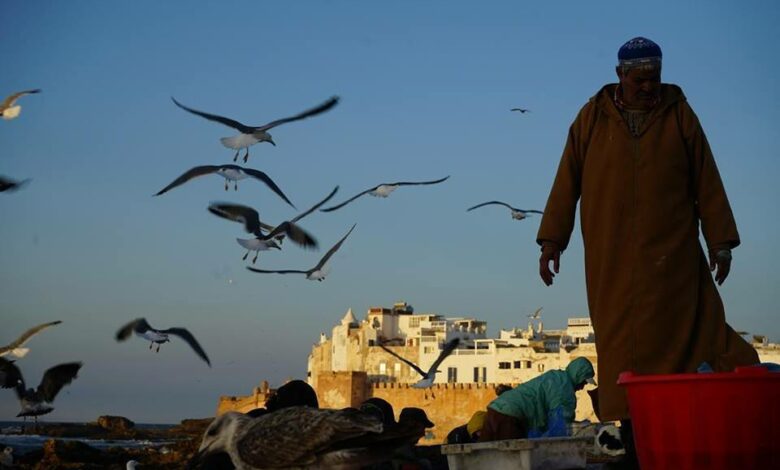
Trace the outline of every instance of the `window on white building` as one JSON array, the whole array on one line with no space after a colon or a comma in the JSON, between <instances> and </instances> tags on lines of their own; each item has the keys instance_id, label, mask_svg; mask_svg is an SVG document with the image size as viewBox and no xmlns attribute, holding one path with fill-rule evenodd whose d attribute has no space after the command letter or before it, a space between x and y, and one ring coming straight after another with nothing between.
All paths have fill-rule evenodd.
<instances>
[{"instance_id":1,"label":"window on white building","mask_svg":"<svg viewBox=\"0 0 780 470\"><path fill-rule=\"evenodd\" d=\"M538 370L539 372L543 372L545 368L544 364L540 364L542 363L538 364Z\"/></svg>"},{"instance_id":2,"label":"window on white building","mask_svg":"<svg viewBox=\"0 0 780 470\"><path fill-rule=\"evenodd\" d=\"M455 367L448 367L448 383L456 383L457 381L457 368Z\"/></svg>"},{"instance_id":3,"label":"window on white building","mask_svg":"<svg viewBox=\"0 0 780 470\"><path fill-rule=\"evenodd\" d=\"M510 369L511 367L511 363L509 362L499 362L499 369Z\"/></svg>"},{"instance_id":4,"label":"window on white building","mask_svg":"<svg viewBox=\"0 0 780 470\"><path fill-rule=\"evenodd\" d=\"M409 327L419 327L420 323L420 317L411 317L409 320Z\"/></svg>"},{"instance_id":5,"label":"window on white building","mask_svg":"<svg viewBox=\"0 0 780 470\"><path fill-rule=\"evenodd\" d=\"M394 366L394 376L399 377L401 374L401 364L399 363L395 363Z\"/></svg>"},{"instance_id":6,"label":"window on white building","mask_svg":"<svg viewBox=\"0 0 780 470\"><path fill-rule=\"evenodd\" d=\"M387 367L385 362L380 362L379 365L379 374L382 375L386 375L387 371Z\"/></svg>"},{"instance_id":7,"label":"window on white building","mask_svg":"<svg viewBox=\"0 0 780 470\"><path fill-rule=\"evenodd\" d=\"M477 383L484 383L487 381L486 378L486 367L475 367L473 368L474 376L474 382Z\"/></svg>"},{"instance_id":8,"label":"window on white building","mask_svg":"<svg viewBox=\"0 0 780 470\"><path fill-rule=\"evenodd\" d=\"M431 346L424 346L423 350L424 354L429 354L433 352L433 347Z\"/></svg>"},{"instance_id":9,"label":"window on white building","mask_svg":"<svg viewBox=\"0 0 780 470\"><path fill-rule=\"evenodd\" d=\"M522 368L522 361L514 361L513 366L513 368L517 369Z\"/></svg>"}]
</instances>

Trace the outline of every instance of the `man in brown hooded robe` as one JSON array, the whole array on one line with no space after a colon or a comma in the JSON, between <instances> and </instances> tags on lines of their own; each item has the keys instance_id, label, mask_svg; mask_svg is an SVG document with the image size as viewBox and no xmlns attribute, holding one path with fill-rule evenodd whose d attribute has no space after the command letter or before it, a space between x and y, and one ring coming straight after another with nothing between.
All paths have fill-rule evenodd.
<instances>
[{"instance_id":1,"label":"man in brown hooded robe","mask_svg":"<svg viewBox=\"0 0 780 470\"><path fill-rule=\"evenodd\" d=\"M632 370L640 374L666 374L692 372L705 360L717 371L729 371L738 366L758 363L757 352L726 323L723 305L710 272L716 270L715 279L720 285L730 272L731 250L740 244L734 218L708 142L697 118L679 86L661 83L661 50L653 41L636 37L620 48L617 72L619 83L604 86L580 111L571 128L536 240L542 247L539 272L545 284L551 285L573 229L576 205L579 199L589 310L595 332L598 361L598 416L603 420L629 419L625 390L616 384L620 372ZM709 261L699 244L699 223L707 244Z\"/></svg>"}]
</instances>

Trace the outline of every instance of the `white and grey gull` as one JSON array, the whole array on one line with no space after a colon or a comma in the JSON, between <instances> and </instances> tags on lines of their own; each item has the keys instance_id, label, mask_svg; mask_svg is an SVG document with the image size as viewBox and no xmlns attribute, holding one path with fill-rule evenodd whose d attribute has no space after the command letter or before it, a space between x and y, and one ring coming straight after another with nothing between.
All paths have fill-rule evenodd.
<instances>
[{"instance_id":1,"label":"white and grey gull","mask_svg":"<svg viewBox=\"0 0 780 470\"><path fill-rule=\"evenodd\" d=\"M0 357L0 388L14 388L22 409L16 417L34 417L37 423L37 417L51 412L55 409L51 404L61 389L75 379L79 370L83 366L81 362L64 363L50 368L45 372L41 381L37 388L27 388L20 370L13 362Z\"/></svg>"},{"instance_id":2,"label":"white and grey gull","mask_svg":"<svg viewBox=\"0 0 780 470\"><path fill-rule=\"evenodd\" d=\"M235 191L238 189L238 181L248 178L254 178L263 182L275 193L291 206L295 207L274 181L265 173L261 171L249 168L244 168L237 165L226 164L228 165L206 165L194 167L184 173L164 188L154 195L157 196L161 195L195 178L211 174L217 174L225 179L225 190L229 190L229 182L233 182Z\"/></svg>"},{"instance_id":3,"label":"white and grey gull","mask_svg":"<svg viewBox=\"0 0 780 470\"><path fill-rule=\"evenodd\" d=\"M183 339L194 351L199 357L211 367L209 357L189 330L180 327L176 327L160 330L152 328L144 318L137 318L120 328L115 336L117 341L124 341L128 339L132 333L150 342L149 349L152 349L155 344L157 344L156 352L159 352L160 346L165 343L170 341L170 336L173 335Z\"/></svg>"},{"instance_id":4,"label":"white and grey gull","mask_svg":"<svg viewBox=\"0 0 780 470\"><path fill-rule=\"evenodd\" d=\"M312 280L323 281L328 273L326 265L330 258L337 252L344 242L354 229L356 225L353 225L350 229L337 243L332 246L314 267L308 270L267 270L259 269L247 266L248 270L258 273L293 274L304 274L307 280Z\"/></svg>"},{"instance_id":5,"label":"white and grey gull","mask_svg":"<svg viewBox=\"0 0 780 470\"><path fill-rule=\"evenodd\" d=\"M223 145L228 148L236 150L233 161L237 161L240 151L245 148L246 152L243 158L244 163L248 160L249 152L249 147L259 142L268 142L275 146L276 145L268 131L273 128L283 124L305 119L326 112L335 106L339 100L339 96L334 96L315 107L293 116L275 120L263 125L257 126L249 126L229 118L196 110L188 107L182 104L172 97L173 102L179 107L191 113L199 116L211 121L217 122L237 130L241 133L231 137L225 137L220 139Z\"/></svg>"},{"instance_id":6,"label":"white and grey gull","mask_svg":"<svg viewBox=\"0 0 780 470\"><path fill-rule=\"evenodd\" d=\"M405 182L383 183L363 191L341 203L321 210L323 212L329 212L334 211L367 194L377 197L386 198L400 186L432 185L441 183L447 180L449 176L431 181Z\"/></svg>"},{"instance_id":7,"label":"white and grey gull","mask_svg":"<svg viewBox=\"0 0 780 470\"><path fill-rule=\"evenodd\" d=\"M424 371L418 366L412 362L402 357L381 343L379 345L383 350L404 362L420 374L423 378L411 386L414 388L429 388L434 384L436 373L439 372L438 368L443 361L456 349L460 342L460 339L456 337L444 344L441 352L435 361L431 365L427 371Z\"/></svg>"},{"instance_id":8,"label":"white and grey gull","mask_svg":"<svg viewBox=\"0 0 780 470\"><path fill-rule=\"evenodd\" d=\"M49 327L62 323L62 321L53 321L34 326L23 333L15 340L5 346L0 347L0 357L7 355L13 356L17 358L22 358L29 352L29 348L25 348L23 347L31 337Z\"/></svg>"},{"instance_id":9,"label":"white and grey gull","mask_svg":"<svg viewBox=\"0 0 780 470\"><path fill-rule=\"evenodd\" d=\"M41 89L31 89L14 93L6 97L4 101L0 105L0 115L5 120L10 120L18 117L21 111L21 106L16 104L16 101L23 96L30 94L36 94L41 92Z\"/></svg>"},{"instance_id":10,"label":"white and grey gull","mask_svg":"<svg viewBox=\"0 0 780 470\"><path fill-rule=\"evenodd\" d=\"M526 218L533 213L540 214L544 213L541 211L529 209L522 209L516 208L504 202L494 200L478 204L467 209L467 211L471 211L478 208L489 205L500 205L509 208L511 212L512 219L518 220L522 220Z\"/></svg>"}]
</instances>

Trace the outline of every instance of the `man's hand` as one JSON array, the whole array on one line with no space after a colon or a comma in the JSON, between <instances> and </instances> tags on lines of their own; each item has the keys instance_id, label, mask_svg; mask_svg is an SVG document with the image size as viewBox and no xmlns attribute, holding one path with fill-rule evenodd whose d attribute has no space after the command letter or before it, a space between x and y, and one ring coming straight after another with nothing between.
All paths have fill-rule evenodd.
<instances>
[{"instance_id":1,"label":"man's hand","mask_svg":"<svg viewBox=\"0 0 780 470\"><path fill-rule=\"evenodd\" d=\"M545 244L542 249L542 253L540 259L540 277L547 286L553 285L553 279L559 271L561 250L557 246L550 244ZM549 269L549 261L553 261L553 267L554 273Z\"/></svg>"},{"instance_id":2,"label":"man's hand","mask_svg":"<svg viewBox=\"0 0 780 470\"><path fill-rule=\"evenodd\" d=\"M729 274L732 260L731 250L727 249L722 249L720 250L711 250L709 253L709 266L711 271L715 271L717 266L717 271L715 275L715 281L721 286Z\"/></svg>"}]
</instances>

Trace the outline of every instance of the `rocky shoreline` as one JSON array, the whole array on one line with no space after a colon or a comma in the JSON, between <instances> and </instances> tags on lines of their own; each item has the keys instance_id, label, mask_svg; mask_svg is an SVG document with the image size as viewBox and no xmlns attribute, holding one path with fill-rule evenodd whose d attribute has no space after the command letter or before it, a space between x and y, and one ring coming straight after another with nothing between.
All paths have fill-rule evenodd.
<instances>
[{"instance_id":1,"label":"rocky shoreline","mask_svg":"<svg viewBox=\"0 0 780 470\"><path fill-rule=\"evenodd\" d=\"M137 460L142 468L173 469L183 468L196 451L203 433L213 418L183 420L180 424L164 430L136 428L133 422L125 418L116 416L101 416L97 421L84 424L39 424L35 434L48 437L42 448L19 455L14 453L14 468L42 470L57 469L125 469L128 460ZM134 448L112 447L110 441L129 441L150 441L150 446ZM103 440L108 444L108 448L98 449L77 439ZM0 449L8 445L0 435ZM29 435L32 427L28 426L25 433L18 435Z\"/></svg>"}]
</instances>

